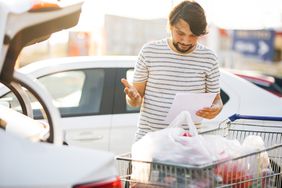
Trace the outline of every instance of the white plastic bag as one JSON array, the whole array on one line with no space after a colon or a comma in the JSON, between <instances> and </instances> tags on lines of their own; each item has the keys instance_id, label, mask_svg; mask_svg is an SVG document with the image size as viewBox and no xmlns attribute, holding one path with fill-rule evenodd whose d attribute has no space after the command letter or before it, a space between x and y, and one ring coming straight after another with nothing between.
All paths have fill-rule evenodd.
<instances>
[{"instance_id":1,"label":"white plastic bag","mask_svg":"<svg viewBox=\"0 0 282 188\"><path fill-rule=\"evenodd\" d=\"M168 128L153 132L148 133L142 138L133 144L131 153L133 161L132 164L132 173L131 178L134 180L138 180L138 182L147 182L157 178L150 176L158 176L153 173L149 173L152 171L150 163L133 162L137 160L146 161L151 161L155 160L162 161L167 161L179 163L188 163L189 161L192 163L199 161L210 162L210 155L205 148L199 149L199 143L202 142L201 136L199 136L199 140L195 139L198 135L196 128L193 123L189 112L183 112L176 117L176 118L170 125ZM189 145L193 145L196 147L185 146L185 140L181 140L183 136L186 131L180 126L185 123L189 125L190 131L193 137ZM191 155L191 153L198 153L196 152L201 152L202 154L198 155L201 159L200 161L195 155ZM193 148L196 150L192 152ZM190 153L188 156L187 153Z\"/></svg>"},{"instance_id":2,"label":"white plastic bag","mask_svg":"<svg viewBox=\"0 0 282 188\"><path fill-rule=\"evenodd\" d=\"M248 135L244 140L242 144L245 147L251 147L258 150L263 150L265 149L265 145L264 142L260 136L254 135ZM256 160L253 161L258 163L258 168L260 168L256 171L262 171L268 168L270 168L270 162L269 158L268 153L264 151L265 152L261 152L257 157L256 155Z\"/></svg>"},{"instance_id":3,"label":"white plastic bag","mask_svg":"<svg viewBox=\"0 0 282 188\"><path fill-rule=\"evenodd\" d=\"M154 161L171 162L181 164L198 165L202 165L217 161L222 161L247 154L248 154L263 148L254 147L250 144L241 145L238 140L230 140L220 135L199 135L195 126L191 119L190 112L184 111L179 114L167 128L159 131L151 132L132 145L132 160ZM230 179L234 179L233 175L235 174L239 179L250 179L254 172L261 168L259 162L252 157L244 158L241 160L231 161L218 166L215 170L215 174L221 176L227 183ZM140 178L145 182L152 179L150 172L151 168L150 164L142 163L133 163L133 178L135 177L140 180ZM191 136L183 136L187 132L181 127L183 124L187 124L189 128L189 132ZM270 161L266 161L266 165L268 165ZM257 143L262 144L261 142L255 142Z\"/></svg>"},{"instance_id":4,"label":"white plastic bag","mask_svg":"<svg viewBox=\"0 0 282 188\"><path fill-rule=\"evenodd\" d=\"M133 159L149 161L157 160L158 161L164 161L197 165L208 163L213 161L217 159L215 154L208 150L206 146L206 142L202 135L198 135L197 129L191 119L190 113L186 111L182 111L172 122L168 128L161 130L153 132L148 133L142 138L132 145L132 157ZM186 131L180 126L183 124L187 124L189 128L189 133L193 136L191 137L183 136Z\"/></svg>"}]
</instances>

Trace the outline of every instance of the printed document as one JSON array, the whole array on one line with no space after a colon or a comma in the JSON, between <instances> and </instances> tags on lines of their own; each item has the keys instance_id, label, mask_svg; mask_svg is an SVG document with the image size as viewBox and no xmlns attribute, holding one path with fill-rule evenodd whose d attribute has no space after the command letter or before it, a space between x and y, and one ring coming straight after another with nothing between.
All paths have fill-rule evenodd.
<instances>
[{"instance_id":1,"label":"printed document","mask_svg":"<svg viewBox=\"0 0 282 188\"><path fill-rule=\"evenodd\" d=\"M200 117L195 114L197 111L205 107L210 107L215 99L216 93L177 93L174 98L173 103L168 113L168 115L166 119L166 123L170 123L179 114L183 111L189 111L191 115L192 119L194 123L199 123L204 119Z\"/></svg>"}]
</instances>

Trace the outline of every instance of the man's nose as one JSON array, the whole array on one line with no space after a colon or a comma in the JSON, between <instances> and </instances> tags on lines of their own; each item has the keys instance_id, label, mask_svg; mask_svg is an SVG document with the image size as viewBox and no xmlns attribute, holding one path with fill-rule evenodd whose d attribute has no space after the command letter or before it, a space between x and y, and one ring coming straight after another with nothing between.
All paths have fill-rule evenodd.
<instances>
[{"instance_id":1,"label":"man's nose","mask_svg":"<svg viewBox=\"0 0 282 188\"><path fill-rule=\"evenodd\" d=\"M182 37L181 39L181 43L186 45L191 44L192 40L190 37L184 36L186 37Z\"/></svg>"},{"instance_id":2,"label":"man's nose","mask_svg":"<svg viewBox=\"0 0 282 188\"><path fill-rule=\"evenodd\" d=\"M181 42L182 44L187 45L191 43L192 42L188 39L182 39Z\"/></svg>"}]
</instances>

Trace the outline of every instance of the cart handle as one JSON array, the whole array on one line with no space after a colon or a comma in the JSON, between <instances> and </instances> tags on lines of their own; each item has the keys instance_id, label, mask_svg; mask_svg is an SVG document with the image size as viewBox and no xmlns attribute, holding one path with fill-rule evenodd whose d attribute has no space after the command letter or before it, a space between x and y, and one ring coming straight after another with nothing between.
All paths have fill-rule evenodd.
<instances>
[{"instance_id":1,"label":"cart handle","mask_svg":"<svg viewBox=\"0 0 282 188\"><path fill-rule=\"evenodd\" d=\"M228 118L231 122L232 122L238 119L243 119L258 120L278 121L282 121L282 117L266 116L258 116L246 115L234 114Z\"/></svg>"}]
</instances>

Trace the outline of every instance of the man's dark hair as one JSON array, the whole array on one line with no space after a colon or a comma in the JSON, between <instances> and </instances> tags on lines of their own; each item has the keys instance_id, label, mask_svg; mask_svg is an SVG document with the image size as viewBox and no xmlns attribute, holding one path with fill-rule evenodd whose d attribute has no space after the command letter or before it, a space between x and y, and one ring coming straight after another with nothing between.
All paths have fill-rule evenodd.
<instances>
[{"instance_id":1,"label":"man's dark hair","mask_svg":"<svg viewBox=\"0 0 282 188\"><path fill-rule=\"evenodd\" d=\"M189 1L190 0L185 0L179 4L170 12L169 17L169 22L170 26L174 26L180 19L182 19L189 24L191 30L194 35L198 36L207 34L206 28L207 26L206 18L204 10L197 2Z\"/></svg>"}]
</instances>

